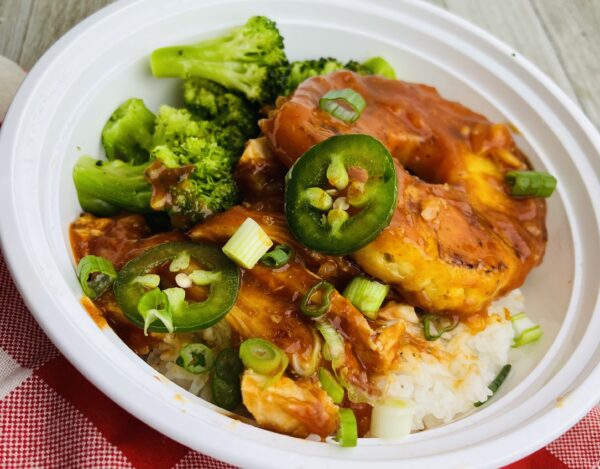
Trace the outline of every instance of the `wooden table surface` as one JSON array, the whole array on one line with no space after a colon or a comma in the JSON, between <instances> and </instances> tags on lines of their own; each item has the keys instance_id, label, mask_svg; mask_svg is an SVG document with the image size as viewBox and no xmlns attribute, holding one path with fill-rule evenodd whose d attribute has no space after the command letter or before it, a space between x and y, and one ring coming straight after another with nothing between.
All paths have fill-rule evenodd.
<instances>
[{"instance_id":1,"label":"wooden table surface","mask_svg":"<svg viewBox=\"0 0 600 469\"><path fill-rule=\"evenodd\" d=\"M553 79L584 111L600 129L600 0L426 0L450 11L478 25L512 46L515 50L528 58ZM112 2L112 0L0 0L0 55L4 55L19 63L25 69L30 69L48 47L73 26L95 11Z\"/></svg>"}]
</instances>

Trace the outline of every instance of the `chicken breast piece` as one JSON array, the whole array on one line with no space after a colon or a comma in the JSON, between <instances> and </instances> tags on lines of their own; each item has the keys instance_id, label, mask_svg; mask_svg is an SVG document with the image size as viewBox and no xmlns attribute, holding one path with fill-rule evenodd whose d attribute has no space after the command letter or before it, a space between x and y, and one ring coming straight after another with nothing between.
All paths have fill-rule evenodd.
<instances>
[{"instance_id":1,"label":"chicken breast piece","mask_svg":"<svg viewBox=\"0 0 600 469\"><path fill-rule=\"evenodd\" d=\"M331 399L318 383L305 379L294 380L284 377L266 387L267 378L250 370L246 370L242 378L241 387L243 402L261 427L282 433L302 438L315 434L325 438L334 432L338 426L338 409Z\"/></svg>"},{"instance_id":2,"label":"chicken breast piece","mask_svg":"<svg viewBox=\"0 0 600 469\"><path fill-rule=\"evenodd\" d=\"M542 260L547 239L545 224L546 205L543 199L516 199L509 196L504 177L507 170L525 170L531 166L515 144L506 125L492 123L461 105L444 99L433 88L375 76L361 76L345 70L325 76L315 77L302 83L290 98L282 101L266 120L261 121L261 127L283 163L289 166L310 147L334 135L364 133L379 139L388 149L397 162L399 190L398 204L391 223L376 240L355 253L353 257L366 272L391 284L413 304L427 310L466 315L480 313L497 297L521 285L530 270ZM356 123L344 123L319 108L319 99L331 89L352 88L366 100L366 106Z\"/></svg>"}]
</instances>

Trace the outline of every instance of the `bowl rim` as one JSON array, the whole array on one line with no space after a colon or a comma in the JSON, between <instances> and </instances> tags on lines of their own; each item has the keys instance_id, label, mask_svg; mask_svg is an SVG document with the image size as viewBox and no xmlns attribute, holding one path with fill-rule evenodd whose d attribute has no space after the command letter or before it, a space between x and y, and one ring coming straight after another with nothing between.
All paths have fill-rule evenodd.
<instances>
[{"instance_id":1,"label":"bowl rim","mask_svg":"<svg viewBox=\"0 0 600 469\"><path fill-rule=\"evenodd\" d=\"M174 434L160 418L149 416L133 398L122 393L118 386L109 383L91 370L91 365L78 356L72 344L67 344L46 316L35 311L41 311L39 300L35 300L28 282L28 271L21 263L18 250L5 248L20 246L19 239L12 234L9 218L17 214L10 204L3 204L0 209L0 239L6 260L18 288L31 312L52 340L72 363L91 381L114 401L156 429L185 444L189 440L186 435ZM33 68L22 85L7 115L0 137L0 150L7 150L10 155L20 125L29 95L38 86L38 82L55 58L89 28L113 14L118 14L127 9L143 2L143 0L122 0L100 10L76 26L52 46ZM532 441L529 445L512 451L503 458L494 460L494 464L504 464L524 455L544 445L571 426L600 400L600 389L595 394L585 390L593 389L593 383L600 383L600 366L596 365L594 369L569 395L578 401L579 411L571 414L559 422L548 413L534 419L519 431L527 430L538 436L537 430L544 429L543 435ZM530 62L519 55L516 59L519 65L551 93L577 122L595 148L600 154L600 136L591 122L563 91ZM495 37L451 13L436 6L414 0L403 0L399 3L388 0L378 0L379 6L390 9L412 8L419 9L472 33L497 50L505 52L511 49ZM250 460L229 453L224 449L208 442L204 450L215 457L235 463L248 465ZM9 196L8 174L0 175L0 195L4 192ZM353 4L369 4L368 0L353 0ZM248 449L259 448L260 444L250 443ZM338 0L328 0L330 4L344 4ZM598 300L595 305L596 316L598 311ZM99 364L99 357L94 357ZM206 1L197 4L210 3Z\"/></svg>"}]
</instances>

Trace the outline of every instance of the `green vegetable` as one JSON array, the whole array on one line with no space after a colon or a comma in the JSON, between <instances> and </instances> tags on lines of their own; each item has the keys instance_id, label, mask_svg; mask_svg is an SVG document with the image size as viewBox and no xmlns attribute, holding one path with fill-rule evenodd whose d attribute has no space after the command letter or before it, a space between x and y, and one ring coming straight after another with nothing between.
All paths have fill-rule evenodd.
<instances>
[{"instance_id":1,"label":"green vegetable","mask_svg":"<svg viewBox=\"0 0 600 469\"><path fill-rule=\"evenodd\" d=\"M113 113L102 130L102 143L105 149L107 157L110 161L117 159L137 165L147 162L152 144L155 120L155 115L146 107L141 99L131 98L120 105Z\"/></svg>"},{"instance_id":2,"label":"green vegetable","mask_svg":"<svg viewBox=\"0 0 600 469\"><path fill-rule=\"evenodd\" d=\"M239 351L229 348L221 351L216 358L215 367L215 376L218 378L227 382L239 382L240 375L244 370L244 366L242 361L239 357Z\"/></svg>"},{"instance_id":3,"label":"green vegetable","mask_svg":"<svg viewBox=\"0 0 600 469\"><path fill-rule=\"evenodd\" d=\"M241 402L241 391L239 382L229 382L217 377L213 377L211 383L211 396L214 403L218 406L227 410L234 410Z\"/></svg>"},{"instance_id":4,"label":"green vegetable","mask_svg":"<svg viewBox=\"0 0 600 469\"><path fill-rule=\"evenodd\" d=\"M341 447L356 447L358 435L356 418L353 411L348 408L341 408L339 411L339 418L340 422L337 434L337 439Z\"/></svg>"},{"instance_id":5,"label":"green vegetable","mask_svg":"<svg viewBox=\"0 0 600 469\"><path fill-rule=\"evenodd\" d=\"M240 225L232 236L223 247L222 250L227 256L239 265L247 269L252 269L273 244L271 240L258 223L251 218L246 218L246 220Z\"/></svg>"},{"instance_id":6,"label":"green vegetable","mask_svg":"<svg viewBox=\"0 0 600 469\"><path fill-rule=\"evenodd\" d=\"M283 266L289 263L294 256L294 250L289 246L282 244L277 246L272 250L263 255L260 260L261 263L268 267L274 268L278 268Z\"/></svg>"},{"instance_id":7,"label":"green vegetable","mask_svg":"<svg viewBox=\"0 0 600 469\"><path fill-rule=\"evenodd\" d=\"M73 169L73 178L81 207L86 211L101 216L109 216L124 210L134 213L147 213L151 212L150 202L152 190L150 185L145 178L145 174L148 164L134 165L118 160L109 162L96 160L88 156L83 156L78 159Z\"/></svg>"},{"instance_id":8,"label":"green vegetable","mask_svg":"<svg viewBox=\"0 0 600 469\"><path fill-rule=\"evenodd\" d=\"M397 181L393 160L385 146L375 139L366 135L355 134L334 136L312 147L300 157L286 175L285 204L285 216L292 234L302 243L313 250L335 255L347 254L355 251L372 241L389 223L396 206L397 194ZM357 167L366 171L368 179L362 187L364 203L357 212L351 215L343 209L334 207L325 218L323 212L311 205L305 195L307 189L316 187L329 188L327 173L337 159L341 160L344 168ZM351 181L348 187L356 187L355 181Z\"/></svg>"},{"instance_id":9,"label":"green vegetable","mask_svg":"<svg viewBox=\"0 0 600 469\"><path fill-rule=\"evenodd\" d=\"M331 90L319 99L319 107L330 114L334 117L347 123L353 123L358 119L366 106L366 102L360 94L349 88L339 90Z\"/></svg>"},{"instance_id":10,"label":"green vegetable","mask_svg":"<svg viewBox=\"0 0 600 469\"><path fill-rule=\"evenodd\" d=\"M206 328L214 324L224 317L234 304L239 290L240 274L239 269L224 256L217 248L197 243L185 242L172 242L161 244L146 251L142 254L128 262L119 273L114 285L114 291L116 299L125 316L133 323L139 327L144 327L153 332L164 332L171 329L177 332L185 332ZM189 303L180 298L177 308L164 309L172 314L172 329L163 320L163 324L149 322L139 309L138 305L145 289L134 280L138 277L150 273L161 265L169 263L182 252L187 252L191 258L207 269L221 273L221 280L210 285L210 292L207 299L201 302ZM144 306L145 311L161 308ZM165 302L168 306L169 302L165 297ZM157 300L158 305L158 293L155 293ZM180 295L182 289L177 289Z\"/></svg>"},{"instance_id":11,"label":"green vegetable","mask_svg":"<svg viewBox=\"0 0 600 469\"><path fill-rule=\"evenodd\" d=\"M133 281L141 285L145 288L151 289L156 288L160 285L160 276L156 274L145 274L147 275L142 275L135 278Z\"/></svg>"},{"instance_id":12,"label":"green vegetable","mask_svg":"<svg viewBox=\"0 0 600 469\"><path fill-rule=\"evenodd\" d=\"M151 58L152 73L157 77L204 78L210 80L230 89L239 91L251 101L259 103L273 103L276 97L283 93L286 85L289 70L282 37L273 21L263 16L254 16L249 19L245 25L235 28L224 36L203 41L193 45L175 46L158 49L153 52Z\"/></svg>"},{"instance_id":13,"label":"green vegetable","mask_svg":"<svg viewBox=\"0 0 600 469\"><path fill-rule=\"evenodd\" d=\"M213 367L216 359L213 350L201 343L191 343L193 344L188 344L181 348L179 356L176 361L176 364L182 367L187 371L194 374L204 373L211 370Z\"/></svg>"},{"instance_id":14,"label":"green vegetable","mask_svg":"<svg viewBox=\"0 0 600 469\"><path fill-rule=\"evenodd\" d=\"M511 191L511 195L517 197L550 197L555 189L557 182L555 177L545 172L533 171L510 171L505 174L506 181Z\"/></svg>"},{"instance_id":15,"label":"green vegetable","mask_svg":"<svg viewBox=\"0 0 600 469\"><path fill-rule=\"evenodd\" d=\"M328 351L327 353L333 368L336 369L343 364L345 357L345 347L344 340L333 326L328 321L321 319L322 320L317 320L316 327L324 338ZM324 356L326 355L324 347Z\"/></svg>"},{"instance_id":16,"label":"green vegetable","mask_svg":"<svg viewBox=\"0 0 600 469\"><path fill-rule=\"evenodd\" d=\"M537 341L543 334L541 327L529 319L524 312L523 312L511 317L511 320L514 332L514 338L512 347L516 348Z\"/></svg>"},{"instance_id":17,"label":"green vegetable","mask_svg":"<svg viewBox=\"0 0 600 469\"><path fill-rule=\"evenodd\" d=\"M329 311L331 303L331 297L334 291L333 285L326 281L320 281L311 288L303 298L300 307L302 313L311 318L317 318L324 315Z\"/></svg>"},{"instance_id":18,"label":"green vegetable","mask_svg":"<svg viewBox=\"0 0 600 469\"><path fill-rule=\"evenodd\" d=\"M214 132L219 143L238 154L242 153L246 140L258 136L258 113L255 105L251 104L246 98L231 91L211 81L200 78L192 78L184 81L184 100L186 107L202 119L210 121L214 124Z\"/></svg>"},{"instance_id":19,"label":"green vegetable","mask_svg":"<svg viewBox=\"0 0 600 469\"><path fill-rule=\"evenodd\" d=\"M112 263L103 257L91 255L87 255L80 259L77 268L77 274L80 284L85 295L92 299L99 297L110 287L117 275L117 273Z\"/></svg>"},{"instance_id":20,"label":"green vegetable","mask_svg":"<svg viewBox=\"0 0 600 469\"><path fill-rule=\"evenodd\" d=\"M272 375L279 371L283 366L283 372L287 366L287 355L278 347L274 344L266 340L257 338L245 340L240 346L239 355L245 367L251 369L257 373L265 375Z\"/></svg>"},{"instance_id":21,"label":"green vegetable","mask_svg":"<svg viewBox=\"0 0 600 469\"><path fill-rule=\"evenodd\" d=\"M490 391L492 391L492 395L484 401L479 401L474 404L475 408L481 406L491 399L503 383L508 375L511 369L511 365L507 363L500 371L496 377L489 386Z\"/></svg>"},{"instance_id":22,"label":"green vegetable","mask_svg":"<svg viewBox=\"0 0 600 469\"><path fill-rule=\"evenodd\" d=\"M377 314L383 302L389 291L389 286L363 277L355 277L347 286L343 294L353 305L367 317L373 320L377 318Z\"/></svg>"},{"instance_id":23,"label":"green vegetable","mask_svg":"<svg viewBox=\"0 0 600 469\"><path fill-rule=\"evenodd\" d=\"M321 367L319 370L319 379L321 386L331 398L335 404L339 404L343 401L344 395L344 389L338 382L334 376L330 371L325 368Z\"/></svg>"},{"instance_id":24,"label":"green vegetable","mask_svg":"<svg viewBox=\"0 0 600 469\"><path fill-rule=\"evenodd\" d=\"M375 404L372 409L370 431L370 436L375 438L390 439L400 439L410 435L415 408L413 403L408 401L390 398Z\"/></svg>"},{"instance_id":25,"label":"green vegetable","mask_svg":"<svg viewBox=\"0 0 600 469\"><path fill-rule=\"evenodd\" d=\"M155 202L153 208L164 209L172 216L183 216L192 223L198 222L210 214L228 209L238 201L238 191L233 178L233 169L239 155L233 153L220 145L212 131L211 122L197 121L188 110L162 106L157 117L154 139L155 146L151 153L151 160L158 160L168 169L190 168L189 174L175 180L169 187L170 199L161 198ZM161 184L159 176L150 174L149 179L160 188Z\"/></svg>"},{"instance_id":26,"label":"green vegetable","mask_svg":"<svg viewBox=\"0 0 600 469\"><path fill-rule=\"evenodd\" d=\"M362 65L369 70L371 74L383 76L390 79L396 79L396 73L392 67L384 58L380 57L374 57L362 63Z\"/></svg>"},{"instance_id":27,"label":"green vegetable","mask_svg":"<svg viewBox=\"0 0 600 469\"><path fill-rule=\"evenodd\" d=\"M143 322L143 328L145 336L151 327L155 330L161 328L171 333L174 332L173 319L173 312L169 305L169 301L167 295L158 288L155 288L141 295L137 303L137 311ZM160 321L160 325L155 324L156 320Z\"/></svg>"},{"instance_id":28,"label":"green vegetable","mask_svg":"<svg viewBox=\"0 0 600 469\"><path fill-rule=\"evenodd\" d=\"M443 334L451 331L457 327L459 323L459 317L453 317L452 321L443 326L441 321L449 321L449 317L432 314L424 314L421 319L423 323L424 333L425 339L428 341L434 341L442 337ZM437 333L431 332L431 326L433 325Z\"/></svg>"}]
</instances>

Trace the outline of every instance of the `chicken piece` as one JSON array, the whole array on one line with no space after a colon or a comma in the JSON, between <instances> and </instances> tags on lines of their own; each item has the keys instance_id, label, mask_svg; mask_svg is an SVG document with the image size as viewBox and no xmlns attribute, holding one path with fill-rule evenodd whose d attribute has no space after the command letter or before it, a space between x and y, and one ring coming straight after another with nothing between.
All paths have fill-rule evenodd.
<instances>
[{"instance_id":1,"label":"chicken piece","mask_svg":"<svg viewBox=\"0 0 600 469\"><path fill-rule=\"evenodd\" d=\"M307 379L294 380L286 377L281 378L276 382L266 387L264 386L268 378L246 369L242 378L241 391L244 404L261 427L297 437L304 438L312 434L316 434L324 438L333 433L338 428L338 409L324 390L316 383Z\"/></svg>"},{"instance_id":2,"label":"chicken piece","mask_svg":"<svg viewBox=\"0 0 600 469\"><path fill-rule=\"evenodd\" d=\"M283 213L270 211L260 211L240 206L235 206L225 212L213 216L192 228L188 233L192 239L224 243L230 238L245 219L249 217L254 219L265 231L272 240L279 244L285 244L293 248L308 268L320 277L329 281L340 288L345 286L347 282L360 273L360 269L352 261L345 257L333 256L326 255L310 250L296 240L289 231Z\"/></svg>"},{"instance_id":3,"label":"chicken piece","mask_svg":"<svg viewBox=\"0 0 600 469\"><path fill-rule=\"evenodd\" d=\"M336 134L364 133L379 139L388 149L397 162L399 190L398 205L391 223L374 241L352 255L365 271L391 284L411 303L426 310L466 315L476 314L485 309L493 299L521 285L531 269L542 261L547 237L545 225L546 204L542 198L516 199L510 197L503 178L507 170L526 170L531 166L515 144L506 126L491 123L484 117L456 103L444 100L434 88L373 76L361 76L345 70L304 81L289 99L282 100L267 120L261 121L261 128L284 164L291 166L308 148ZM319 99L331 89L352 88L363 96L367 104L360 118L354 123L342 122L319 108Z\"/></svg>"},{"instance_id":4,"label":"chicken piece","mask_svg":"<svg viewBox=\"0 0 600 469\"><path fill-rule=\"evenodd\" d=\"M248 140L243 154L238 162L234 173L234 177L241 191L244 203L253 209L270 211L283 212L284 180L287 169L275 155L266 137Z\"/></svg>"}]
</instances>

